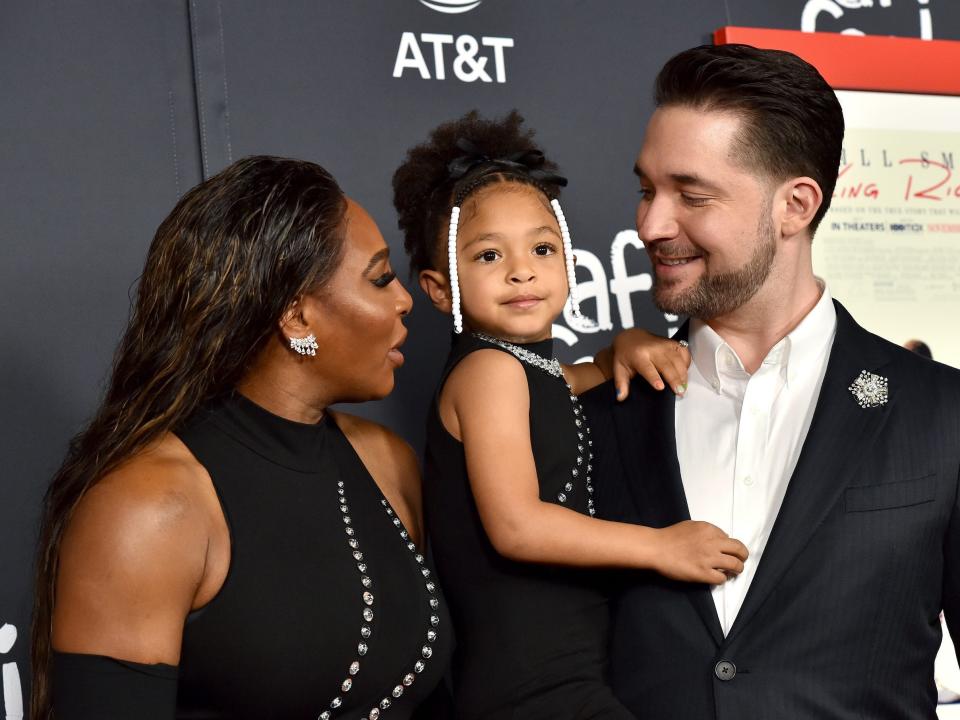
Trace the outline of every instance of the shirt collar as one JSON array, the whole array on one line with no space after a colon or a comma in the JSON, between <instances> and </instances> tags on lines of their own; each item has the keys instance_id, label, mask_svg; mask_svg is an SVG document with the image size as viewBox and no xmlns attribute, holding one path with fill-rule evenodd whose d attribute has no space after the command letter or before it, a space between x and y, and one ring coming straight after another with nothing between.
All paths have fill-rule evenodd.
<instances>
[{"instance_id":1,"label":"shirt collar","mask_svg":"<svg viewBox=\"0 0 960 720\"><path fill-rule=\"evenodd\" d=\"M821 282L822 289L821 296L816 304L793 330L775 344L763 361L765 365L774 364L780 366L788 387L805 374L811 372L832 343L836 325L836 311L828 288ZM721 393L723 389L724 375L728 378L745 372L741 361L733 349L725 342L721 336L702 320L691 317L689 335L690 350L693 363L716 393Z\"/></svg>"}]
</instances>

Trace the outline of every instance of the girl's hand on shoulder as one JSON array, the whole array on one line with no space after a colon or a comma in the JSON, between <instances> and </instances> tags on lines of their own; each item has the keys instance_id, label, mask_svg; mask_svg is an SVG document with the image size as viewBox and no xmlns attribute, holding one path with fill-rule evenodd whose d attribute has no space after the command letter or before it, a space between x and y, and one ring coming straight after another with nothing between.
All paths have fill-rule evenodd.
<instances>
[{"instance_id":1,"label":"girl's hand on shoulder","mask_svg":"<svg viewBox=\"0 0 960 720\"><path fill-rule=\"evenodd\" d=\"M659 573L674 580L704 583L714 585L722 584L727 578L741 573L749 553L745 545L729 536L719 528L707 522L687 520L658 530L658 540L653 567Z\"/></svg>"},{"instance_id":2,"label":"girl's hand on shoulder","mask_svg":"<svg viewBox=\"0 0 960 720\"><path fill-rule=\"evenodd\" d=\"M688 348L676 340L661 337L638 328L632 328L620 332L614 339L609 356L609 376L613 378L619 402L625 400L629 393L630 379L638 373L653 387L658 390L663 390L666 383L677 395L681 395L686 391L687 381L687 373L691 358Z\"/></svg>"}]
</instances>

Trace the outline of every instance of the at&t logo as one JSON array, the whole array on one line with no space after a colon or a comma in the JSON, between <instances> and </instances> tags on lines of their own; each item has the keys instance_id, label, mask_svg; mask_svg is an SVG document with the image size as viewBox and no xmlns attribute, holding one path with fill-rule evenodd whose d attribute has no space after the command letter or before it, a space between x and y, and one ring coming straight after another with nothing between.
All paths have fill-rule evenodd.
<instances>
[{"instance_id":1,"label":"at&t logo","mask_svg":"<svg viewBox=\"0 0 960 720\"><path fill-rule=\"evenodd\" d=\"M422 5L439 12L450 14L459 14L467 12L474 9L480 5L483 0L419 0Z\"/></svg>"},{"instance_id":2,"label":"at&t logo","mask_svg":"<svg viewBox=\"0 0 960 720\"><path fill-rule=\"evenodd\" d=\"M514 47L514 38L485 36L478 38L470 34L423 33L403 32L400 41L392 74L394 78L401 78L407 70L416 72L423 79L445 80L450 75L463 82L505 83L507 79L506 58L505 50ZM449 14L460 14L468 12L481 5L482 0L418 0L422 5L439 12Z\"/></svg>"},{"instance_id":3,"label":"at&t logo","mask_svg":"<svg viewBox=\"0 0 960 720\"><path fill-rule=\"evenodd\" d=\"M497 37L481 37L479 44L475 37L467 34L456 37L450 34L421 33L418 39L413 32L403 32L401 39L392 76L399 79L408 68L417 71L423 79L431 79L431 70L420 43L432 46L432 78L443 81L447 76L447 62L451 61L454 77L465 82L492 82L495 77L497 83L506 83L506 72L505 49L514 47L513 38ZM493 69L487 67L491 58L479 52L481 46L492 49ZM456 53L446 53L447 46Z\"/></svg>"}]
</instances>

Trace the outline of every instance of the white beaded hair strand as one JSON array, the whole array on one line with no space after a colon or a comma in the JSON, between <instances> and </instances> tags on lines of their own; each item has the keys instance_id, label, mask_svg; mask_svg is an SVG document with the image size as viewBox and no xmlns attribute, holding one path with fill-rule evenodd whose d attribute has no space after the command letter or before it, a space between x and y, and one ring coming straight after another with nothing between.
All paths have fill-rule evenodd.
<instances>
[{"instance_id":1,"label":"white beaded hair strand","mask_svg":"<svg viewBox=\"0 0 960 720\"><path fill-rule=\"evenodd\" d=\"M569 298L572 315L581 322L592 322L582 314L579 303L576 280L574 255L570 233L563 211L557 199L552 199L551 204L560 228L569 290Z\"/></svg>"},{"instance_id":2,"label":"white beaded hair strand","mask_svg":"<svg viewBox=\"0 0 960 720\"><path fill-rule=\"evenodd\" d=\"M460 292L457 265L457 234L460 212L460 206L454 206L451 211L448 239L448 270L451 299L451 310L453 318L454 331L457 335L463 332L463 320L461 311Z\"/></svg>"},{"instance_id":3,"label":"white beaded hair strand","mask_svg":"<svg viewBox=\"0 0 960 720\"><path fill-rule=\"evenodd\" d=\"M461 207L455 205L451 210L448 238L448 270L451 300L451 309L455 333L460 334L463 330L463 319L461 309L461 299L457 266L457 234ZM552 199L551 204L560 228L569 291L570 307L573 317L582 323L593 323L583 315L579 305L576 280L574 256L570 232L558 199Z\"/></svg>"}]
</instances>

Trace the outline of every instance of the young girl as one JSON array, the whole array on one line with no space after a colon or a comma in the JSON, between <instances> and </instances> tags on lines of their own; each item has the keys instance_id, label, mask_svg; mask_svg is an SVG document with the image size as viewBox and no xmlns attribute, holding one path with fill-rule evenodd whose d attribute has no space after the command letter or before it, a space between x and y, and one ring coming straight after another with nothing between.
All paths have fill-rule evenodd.
<instances>
[{"instance_id":1,"label":"young girl","mask_svg":"<svg viewBox=\"0 0 960 720\"><path fill-rule=\"evenodd\" d=\"M412 149L394 177L395 202L413 268L419 272L420 284L436 307L453 316L455 340L428 422L424 488L426 517L439 576L449 600L457 639L453 679L457 718L631 718L604 683L606 609L597 567L654 570L674 579L717 584L741 570L747 549L710 524L689 522L658 530L594 518L594 484L590 429L576 395L603 381L604 375L595 364L561 365L552 356L551 327L571 295L573 312L578 315L569 232L556 196L566 181L555 175L515 112L496 123L472 114L435 129L429 142ZM647 336L658 366L669 369L678 344Z\"/></svg>"}]
</instances>

